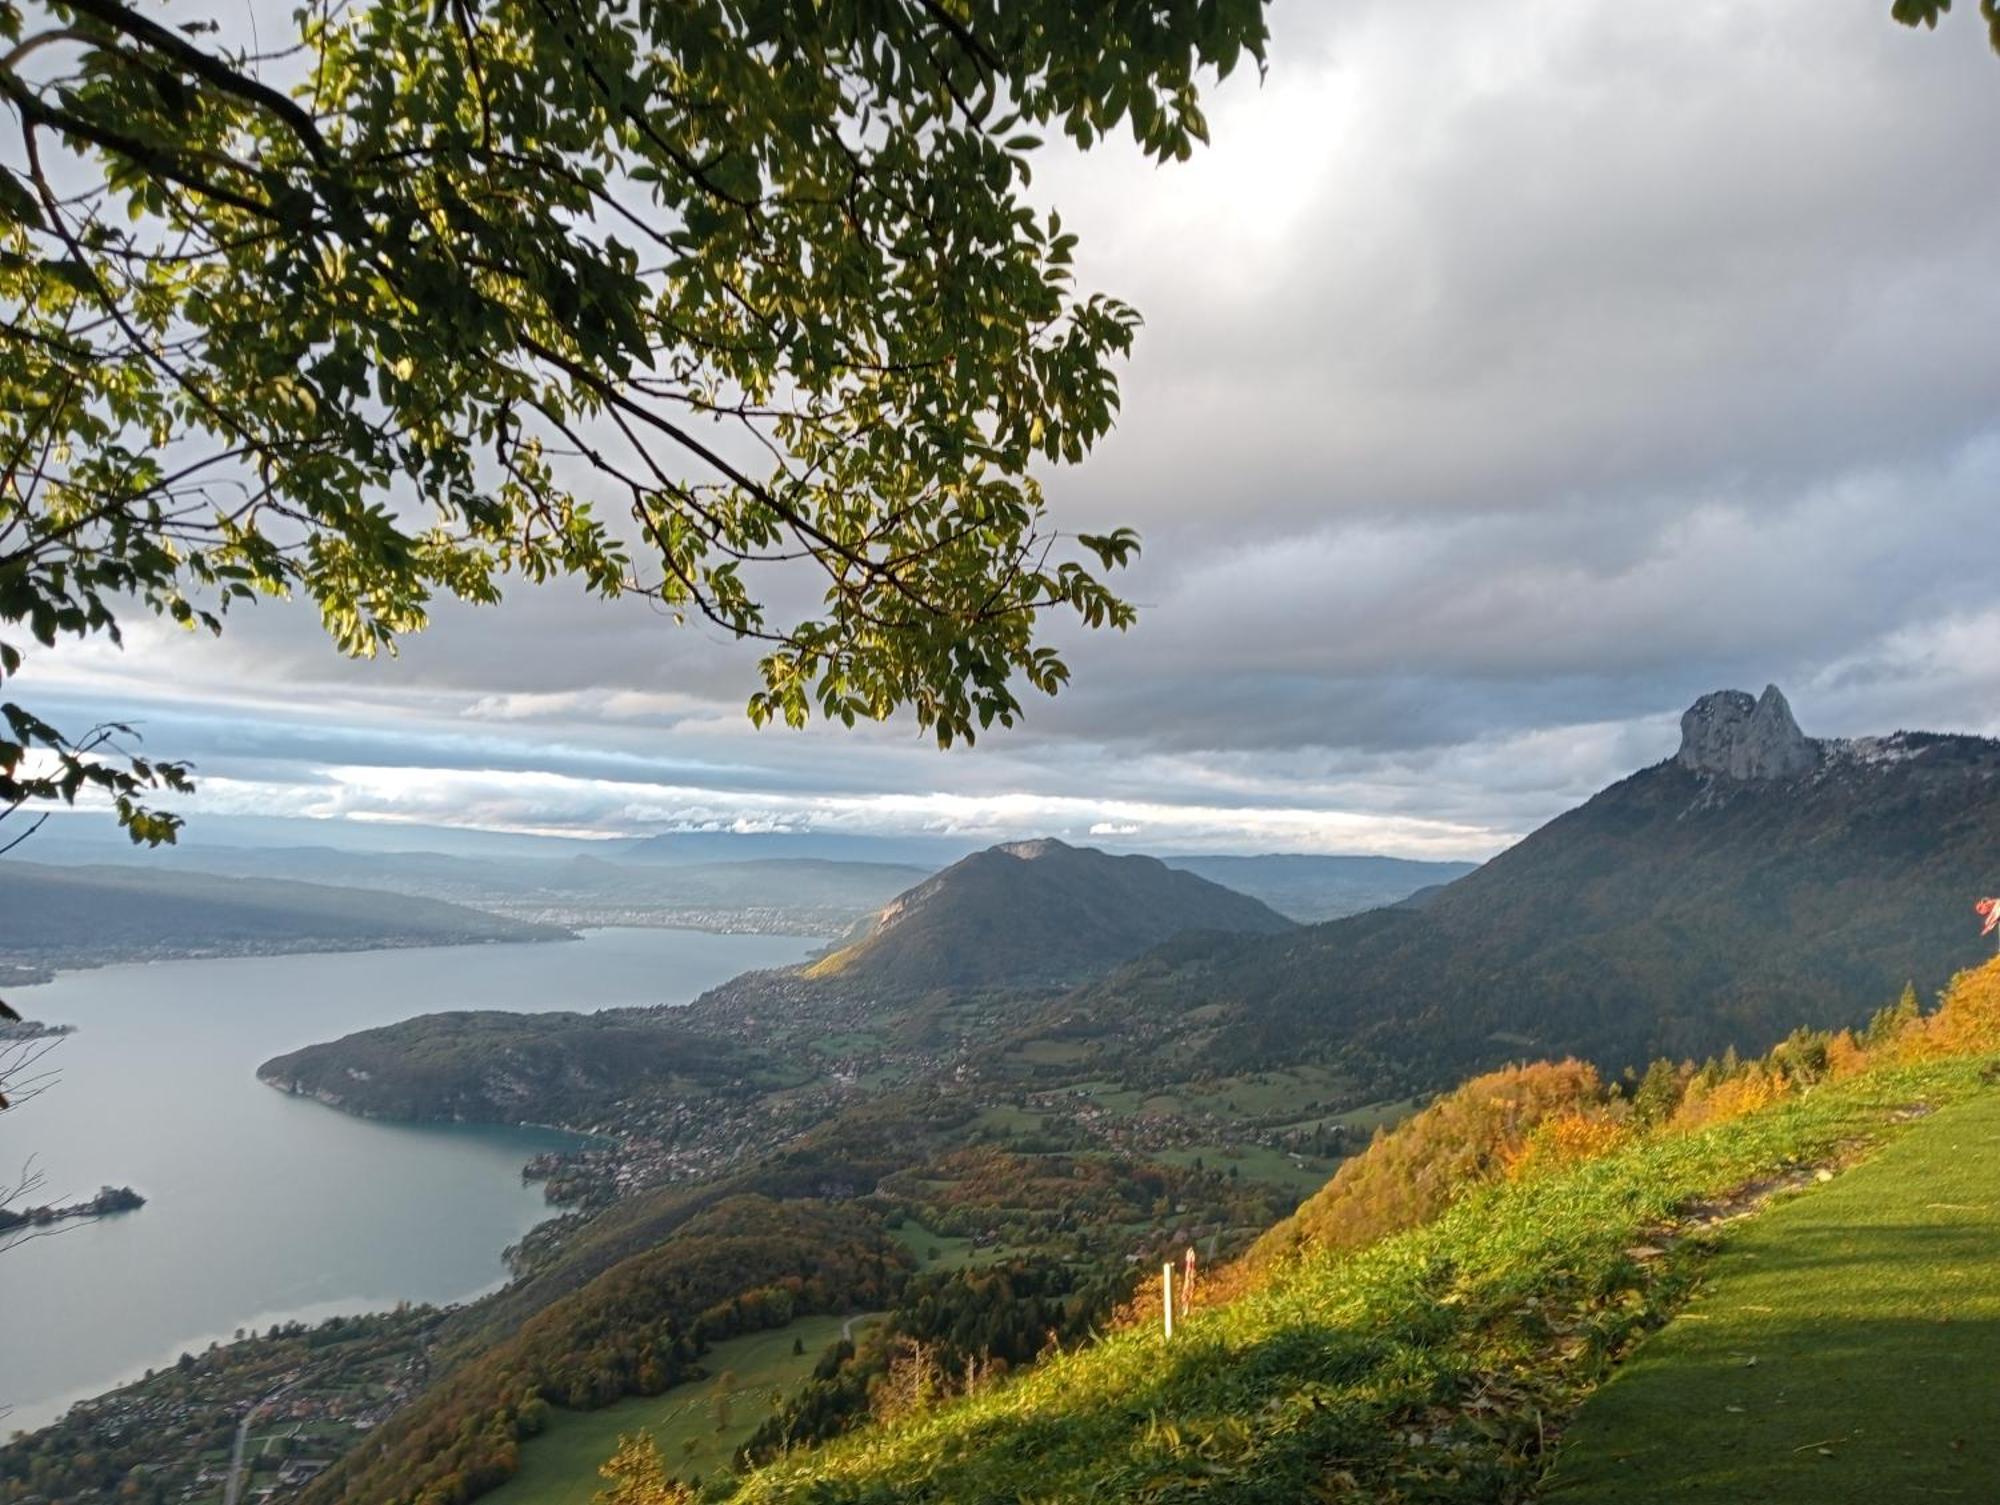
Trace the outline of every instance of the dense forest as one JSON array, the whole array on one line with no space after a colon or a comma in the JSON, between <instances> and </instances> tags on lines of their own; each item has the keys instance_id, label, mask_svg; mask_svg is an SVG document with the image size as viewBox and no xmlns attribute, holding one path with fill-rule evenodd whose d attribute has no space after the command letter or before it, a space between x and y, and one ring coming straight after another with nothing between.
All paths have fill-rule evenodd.
<instances>
[{"instance_id":1,"label":"dense forest","mask_svg":"<svg viewBox=\"0 0 2000 1505\"><path fill-rule=\"evenodd\" d=\"M878 1194L913 1207L924 1225L942 1233L986 1239L1013 1246L1059 1242L1079 1253L1091 1249L1101 1257L1199 1228L1203 1237L1264 1226L1287 1209L1287 1200L1272 1186L1231 1180L1225 1172L1166 1163L1129 1155L1047 1151L1027 1154L1002 1146L984 1145L954 1150L884 1178Z\"/></svg>"},{"instance_id":2,"label":"dense forest","mask_svg":"<svg viewBox=\"0 0 2000 1505\"><path fill-rule=\"evenodd\" d=\"M1131 1272L1089 1273L1074 1263L1037 1257L916 1277L905 1286L898 1309L856 1343L844 1339L821 1358L810 1382L760 1428L743 1450L743 1461L755 1462L789 1447L825 1440L873 1416L888 1419L904 1408L931 1404L1094 1335L1131 1291Z\"/></svg>"},{"instance_id":3,"label":"dense forest","mask_svg":"<svg viewBox=\"0 0 2000 1505\"><path fill-rule=\"evenodd\" d=\"M762 1089L769 1064L762 1054L735 1042L703 1035L654 1010L609 1010L593 1014L466 1011L429 1014L278 1056L259 1067L259 1079L291 1092L306 1094L364 1116L420 1121L593 1123L634 1092L683 1096L738 1086L745 1095Z\"/></svg>"}]
</instances>

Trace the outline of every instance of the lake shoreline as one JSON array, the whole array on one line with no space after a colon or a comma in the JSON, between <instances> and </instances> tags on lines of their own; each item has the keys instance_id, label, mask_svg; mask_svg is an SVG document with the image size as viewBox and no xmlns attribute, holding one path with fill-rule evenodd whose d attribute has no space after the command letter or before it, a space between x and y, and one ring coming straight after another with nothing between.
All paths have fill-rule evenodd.
<instances>
[{"instance_id":1,"label":"lake shoreline","mask_svg":"<svg viewBox=\"0 0 2000 1505\"><path fill-rule=\"evenodd\" d=\"M0 1406L14 1406L6 1428L39 1429L72 1403L128 1385L146 1369L245 1327L417 1305L448 1306L480 1299L512 1278L506 1251L562 1210L524 1170L536 1157L591 1142L568 1128L370 1120L270 1089L255 1074L259 1063L312 1041L440 1010L591 1011L685 1002L742 971L793 963L810 948L806 940L626 928L587 931L574 945L478 944L121 963L65 975L33 1000L36 1012L82 1026L59 1046L60 1080L6 1117L7 1154L33 1154L60 1204L104 1183L137 1185L150 1198L145 1217L65 1223L59 1237L29 1239L9 1254L9 1278L43 1297L12 1314L7 1363L0 1366Z\"/></svg>"},{"instance_id":2,"label":"lake shoreline","mask_svg":"<svg viewBox=\"0 0 2000 1505\"><path fill-rule=\"evenodd\" d=\"M422 937L331 943L310 938L234 947L169 947L143 953L108 955L63 955L31 961L12 959L0 951L0 989L26 989L46 986L66 974L197 961L249 960L303 956L334 956L410 951L455 951L517 945L573 944L599 931L662 932L758 940L809 941L825 947L838 939L820 925L776 923L761 929L744 920L699 922L698 912L662 911L656 918L596 919L581 915L566 921L535 918L496 907L490 912L500 918L562 930L562 934L503 936L470 936L457 941Z\"/></svg>"},{"instance_id":3,"label":"lake shoreline","mask_svg":"<svg viewBox=\"0 0 2000 1505\"><path fill-rule=\"evenodd\" d=\"M302 956L332 956L420 950L451 951L512 945L544 945L577 942L584 937L574 929L566 934L475 937L446 941L433 938L377 939L341 944L306 938L249 943L232 947L167 947L132 953L103 955L62 953L30 962L0 960L0 985L16 988L45 987L63 975L125 967L145 967L185 962L244 960ZM9 973L25 976L25 980L6 981Z\"/></svg>"}]
</instances>

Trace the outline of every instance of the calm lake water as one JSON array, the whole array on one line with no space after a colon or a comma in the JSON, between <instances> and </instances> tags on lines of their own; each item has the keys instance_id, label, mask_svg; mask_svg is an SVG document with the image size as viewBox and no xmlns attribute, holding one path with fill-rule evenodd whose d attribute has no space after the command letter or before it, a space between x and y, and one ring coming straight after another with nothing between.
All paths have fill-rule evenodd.
<instances>
[{"instance_id":1,"label":"calm lake water","mask_svg":"<svg viewBox=\"0 0 2000 1505\"><path fill-rule=\"evenodd\" d=\"M4 1430L43 1426L76 1399L101 1392L243 1328L389 1306L402 1299L442 1303L472 1297L505 1279L501 1250L547 1214L539 1188L520 1182L521 1164L564 1136L534 1130L393 1125L363 1121L260 1085L254 1068L282 1051L423 1012L467 1008L531 1011L682 1002L742 971L799 961L816 943L793 937L726 936L674 930L596 930L578 942L176 962L66 973L47 986L14 990L9 998L26 1016L78 1026L45 1061L61 1073L52 1089L0 1117L0 1182L30 1156L45 1178L32 1203L70 1203L107 1184L132 1186L150 1200L143 1209L26 1242L5 1255L0 1277L0 1406L12 1406Z\"/></svg>"}]
</instances>

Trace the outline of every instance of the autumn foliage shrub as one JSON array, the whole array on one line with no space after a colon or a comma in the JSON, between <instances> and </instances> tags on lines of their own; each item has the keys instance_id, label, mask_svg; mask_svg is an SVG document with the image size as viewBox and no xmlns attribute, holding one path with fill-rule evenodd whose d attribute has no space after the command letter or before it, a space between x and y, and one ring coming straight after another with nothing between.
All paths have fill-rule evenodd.
<instances>
[{"instance_id":1,"label":"autumn foliage shrub","mask_svg":"<svg viewBox=\"0 0 2000 1505\"><path fill-rule=\"evenodd\" d=\"M1864 1032L1840 1031L1827 1042L1827 1079L1841 1080L1882 1064L1907 1064L1926 1060L2000 1052L2000 957L1993 962L1957 973L1943 995L1936 1011L1924 1015L1913 991L1907 989L1899 1003L1878 1013Z\"/></svg>"},{"instance_id":2,"label":"autumn foliage shrub","mask_svg":"<svg viewBox=\"0 0 2000 1505\"><path fill-rule=\"evenodd\" d=\"M1929 1059L1944 1056L1980 1054L2000 1050L2000 959L1956 975L1938 1011L1913 1022L1891 1045L1899 1059Z\"/></svg>"},{"instance_id":3,"label":"autumn foliage shrub","mask_svg":"<svg viewBox=\"0 0 2000 1505\"><path fill-rule=\"evenodd\" d=\"M1239 1269L1222 1273L1219 1289L1232 1296L1254 1284L1272 1260L1308 1247L1353 1249L1436 1216L1467 1190L1503 1177L1517 1180L1608 1154L1637 1136L1695 1132L1753 1114L1824 1082L1843 1080L1883 1065L2000 1052L2000 958L1955 976L1936 1010L1926 1014L1911 989L1860 1032L1797 1031L1760 1059L1740 1060L1733 1051L1700 1066L1661 1060L1617 1090L1607 1089L1591 1066L1574 1060L1512 1067L1470 1080L1397 1128L1379 1135L1367 1151L1349 1161L1288 1220L1267 1231Z\"/></svg>"},{"instance_id":4,"label":"autumn foliage shrub","mask_svg":"<svg viewBox=\"0 0 2000 1505\"><path fill-rule=\"evenodd\" d=\"M1729 1121L1768 1106L1790 1092L1794 1081L1780 1068L1760 1062L1752 1062L1710 1084L1696 1075L1667 1127L1676 1130L1690 1130Z\"/></svg>"},{"instance_id":5,"label":"autumn foliage shrub","mask_svg":"<svg viewBox=\"0 0 2000 1505\"><path fill-rule=\"evenodd\" d=\"M1542 1122L1517 1150L1505 1158L1505 1170L1509 1179L1519 1180L1610 1153L1631 1138L1632 1131L1625 1118L1602 1107L1569 1109Z\"/></svg>"},{"instance_id":6,"label":"autumn foliage shrub","mask_svg":"<svg viewBox=\"0 0 2000 1505\"><path fill-rule=\"evenodd\" d=\"M595 1505L692 1505L696 1498L692 1490L669 1478L655 1438L642 1430L629 1435L621 1434L616 1452L598 1471L608 1486L594 1495Z\"/></svg>"},{"instance_id":7,"label":"autumn foliage shrub","mask_svg":"<svg viewBox=\"0 0 2000 1505\"><path fill-rule=\"evenodd\" d=\"M1845 1080L1866 1070L1872 1063L1870 1052L1855 1037L1851 1031L1844 1030L1837 1033L1829 1043L1828 1058L1828 1080L1833 1081Z\"/></svg>"},{"instance_id":8,"label":"autumn foliage shrub","mask_svg":"<svg viewBox=\"0 0 2000 1505\"><path fill-rule=\"evenodd\" d=\"M1573 1059L1511 1067L1472 1079L1399 1126L1378 1135L1367 1151L1345 1163L1328 1183L1285 1222L1270 1230L1251 1251L1250 1264L1261 1265L1304 1246L1351 1249L1433 1218L1469 1187L1501 1177L1545 1121L1569 1115L1583 1116L1602 1111L1607 1093L1593 1066Z\"/></svg>"}]
</instances>

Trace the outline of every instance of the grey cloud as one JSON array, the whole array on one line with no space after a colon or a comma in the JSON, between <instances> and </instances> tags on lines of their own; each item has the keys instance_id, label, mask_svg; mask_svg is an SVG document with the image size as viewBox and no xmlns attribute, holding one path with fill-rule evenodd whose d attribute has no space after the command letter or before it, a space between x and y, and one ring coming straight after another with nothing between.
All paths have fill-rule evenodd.
<instances>
[{"instance_id":1,"label":"grey cloud","mask_svg":"<svg viewBox=\"0 0 2000 1505\"><path fill-rule=\"evenodd\" d=\"M1977 646L1999 593L1989 509L2000 488L2000 195L2000 71L1966 15L1931 36L1895 27L1878 7L1724 0L1278 3L1270 80L1236 79L1213 103L1214 148L1184 167L1157 171L1115 147L1080 161L1051 152L1036 181L1083 236L1083 281L1131 297L1147 314L1118 429L1085 467L1047 478L1063 526L1139 525L1148 547L1129 589L1145 612L1130 636L1089 636L1057 624L1077 672L1072 688L969 756L937 757L905 722L851 734L749 734L740 717L758 654L701 626L677 630L640 603L593 604L568 588L515 589L500 612L446 606L394 663L341 664L304 610L265 607L241 616L223 643L148 646L73 695L115 710L121 695L185 700L187 736L246 781L305 780L330 763L554 772L579 783L699 785L719 802L758 793L1031 795L1354 811L1518 832L1672 745L1673 714L1708 688L1785 682L1809 732L1992 726L2000 679ZM525 819L624 818L621 795L572 789L522 804Z\"/></svg>"},{"instance_id":2,"label":"grey cloud","mask_svg":"<svg viewBox=\"0 0 2000 1505\"><path fill-rule=\"evenodd\" d=\"M1216 171L1228 166L1232 124L1245 122L1243 149L1295 151L1304 207L1260 263L1256 297L1213 296L1214 252L1201 244L1092 269L1154 310L1122 437L1079 490L1226 528L1247 512L1296 519L1334 512L1517 510L1586 495L1644 495L1736 473L1802 478L1958 440L1989 424L2000 351L1988 337L2000 298L1986 272L2000 238L2000 202L1987 190L2000 159L2000 99L1990 60L1961 36L1917 37L1872 14L1795 1L1753 8L1427 5L1279 11L1279 35L1308 28L1336 61L1324 74L1275 72L1266 94L1307 93L1328 117L1322 142L1275 142L1250 126L1270 101L1239 89L1217 113ZM1082 222L1088 238L1119 206L1113 195Z\"/></svg>"}]
</instances>

